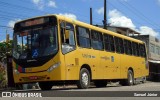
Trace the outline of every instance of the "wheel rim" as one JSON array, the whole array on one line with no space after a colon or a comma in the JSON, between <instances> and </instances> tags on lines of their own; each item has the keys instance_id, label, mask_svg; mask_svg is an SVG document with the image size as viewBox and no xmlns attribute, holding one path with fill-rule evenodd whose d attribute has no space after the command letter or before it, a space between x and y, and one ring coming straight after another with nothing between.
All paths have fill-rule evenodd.
<instances>
[{"instance_id":1,"label":"wheel rim","mask_svg":"<svg viewBox=\"0 0 160 100\"><path fill-rule=\"evenodd\" d=\"M131 72L129 75L129 81L132 85L133 81L133 78Z\"/></svg>"},{"instance_id":2,"label":"wheel rim","mask_svg":"<svg viewBox=\"0 0 160 100\"><path fill-rule=\"evenodd\" d=\"M88 84L88 75L85 71L82 75L82 82L86 87Z\"/></svg>"}]
</instances>

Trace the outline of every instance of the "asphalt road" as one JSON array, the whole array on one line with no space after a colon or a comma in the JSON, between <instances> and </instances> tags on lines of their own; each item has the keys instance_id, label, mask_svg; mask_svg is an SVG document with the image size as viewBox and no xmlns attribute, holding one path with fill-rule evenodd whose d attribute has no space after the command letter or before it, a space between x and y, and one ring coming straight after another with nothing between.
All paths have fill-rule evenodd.
<instances>
[{"instance_id":1,"label":"asphalt road","mask_svg":"<svg viewBox=\"0 0 160 100\"><path fill-rule=\"evenodd\" d=\"M92 86L88 89L77 89L77 87L75 86L63 86L61 87L53 86L52 90L46 91L41 91L40 89L36 90L7 90L7 92L16 93L40 93L43 98L34 98L32 99L35 100L44 100L44 98L49 100L63 100L61 99L68 100L83 100L81 99L88 100L110 100L108 99L117 100L134 100L138 98L138 99L143 100L152 100L150 99L154 98L154 100L159 100L160 98L160 82L153 82L147 81L147 82L143 84L141 83L137 85L131 86L122 86L117 83L111 83L106 86L108 87L102 88L97 88L94 86ZM20 99L20 100L24 99L27 100L31 100L32 98L3 98L5 97L1 98L0 99L7 100L15 100ZM16 96L18 95L14 95L12 96Z\"/></svg>"}]
</instances>

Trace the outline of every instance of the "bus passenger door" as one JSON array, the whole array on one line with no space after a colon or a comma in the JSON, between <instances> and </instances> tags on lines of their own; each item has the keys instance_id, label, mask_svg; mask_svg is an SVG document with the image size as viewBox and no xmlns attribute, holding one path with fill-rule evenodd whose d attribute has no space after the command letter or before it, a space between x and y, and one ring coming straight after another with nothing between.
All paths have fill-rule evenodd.
<instances>
[{"instance_id":1,"label":"bus passenger door","mask_svg":"<svg viewBox=\"0 0 160 100\"><path fill-rule=\"evenodd\" d=\"M77 71L76 62L75 64L76 58L76 53L75 49L76 49L75 41L75 37L74 28L73 24L62 22L61 25L61 34L62 48L62 52L64 56L65 64L65 79L68 80L75 80L77 77L76 73L77 74L78 72Z\"/></svg>"}]
</instances>

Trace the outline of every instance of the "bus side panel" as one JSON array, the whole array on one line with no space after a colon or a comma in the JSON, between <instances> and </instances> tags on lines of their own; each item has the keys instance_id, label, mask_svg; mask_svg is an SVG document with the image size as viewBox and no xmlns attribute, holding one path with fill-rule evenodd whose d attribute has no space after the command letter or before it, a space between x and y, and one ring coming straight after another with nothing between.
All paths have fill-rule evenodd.
<instances>
[{"instance_id":1,"label":"bus side panel","mask_svg":"<svg viewBox=\"0 0 160 100\"><path fill-rule=\"evenodd\" d=\"M81 67L85 67L86 64L91 70L91 79L101 79L104 77L100 77L104 74L100 73L101 70L104 70L100 68L99 63L99 51L98 50L96 51L92 49L78 47L77 53L79 60L79 64L78 75L78 77L81 69ZM98 73L100 74L97 74ZM79 77L78 78L79 80Z\"/></svg>"},{"instance_id":2,"label":"bus side panel","mask_svg":"<svg viewBox=\"0 0 160 100\"><path fill-rule=\"evenodd\" d=\"M120 77L120 68L121 70L120 61L120 56L122 55L110 52L102 51L100 53L100 62L101 62L100 66L103 67L104 79L119 79Z\"/></svg>"},{"instance_id":3,"label":"bus side panel","mask_svg":"<svg viewBox=\"0 0 160 100\"><path fill-rule=\"evenodd\" d=\"M144 58L132 56L126 55L125 54L122 58L121 63L122 68L121 69L121 78L127 78L127 73L129 68L132 68L132 70L133 68L134 78L138 78L146 75L147 71L145 68Z\"/></svg>"},{"instance_id":4,"label":"bus side panel","mask_svg":"<svg viewBox=\"0 0 160 100\"><path fill-rule=\"evenodd\" d=\"M133 60L132 57L128 55L124 55L122 56L121 57L121 77L122 79L126 79L127 77L128 70L130 67L133 68L133 72L135 69L133 67L133 62L132 64Z\"/></svg>"}]
</instances>

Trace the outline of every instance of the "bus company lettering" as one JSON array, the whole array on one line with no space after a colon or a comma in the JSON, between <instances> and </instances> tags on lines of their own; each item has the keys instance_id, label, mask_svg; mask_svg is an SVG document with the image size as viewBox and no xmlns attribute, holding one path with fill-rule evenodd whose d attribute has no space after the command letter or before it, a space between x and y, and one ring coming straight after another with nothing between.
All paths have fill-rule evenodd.
<instances>
[{"instance_id":1,"label":"bus company lettering","mask_svg":"<svg viewBox=\"0 0 160 100\"><path fill-rule=\"evenodd\" d=\"M104 56L102 57L101 58L101 59L108 60L110 60L110 57Z\"/></svg>"},{"instance_id":2,"label":"bus company lettering","mask_svg":"<svg viewBox=\"0 0 160 100\"><path fill-rule=\"evenodd\" d=\"M87 54L82 54L82 57L87 58L97 58L95 56Z\"/></svg>"}]
</instances>

